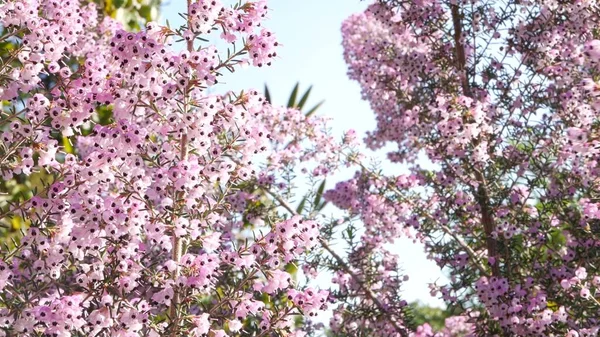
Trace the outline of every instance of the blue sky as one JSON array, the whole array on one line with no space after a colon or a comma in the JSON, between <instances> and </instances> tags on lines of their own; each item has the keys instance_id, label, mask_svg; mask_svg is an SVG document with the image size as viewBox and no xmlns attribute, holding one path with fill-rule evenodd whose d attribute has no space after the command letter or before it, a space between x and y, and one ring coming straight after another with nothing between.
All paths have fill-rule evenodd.
<instances>
[{"instance_id":1,"label":"blue sky","mask_svg":"<svg viewBox=\"0 0 600 337\"><path fill-rule=\"evenodd\" d=\"M342 54L340 26L343 20L353 14L364 10L370 2L355 0L272 0L268 2L271 9L268 21L264 25L276 33L281 46L277 52L278 58L271 67L241 69L220 79L224 90L238 90L253 88L263 91L264 83L268 84L272 98L275 103L285 104L295 83L300 81L302 93L309 85L314 85L307 106L310 107L320 101L326 100L319 113L333 119L331 125L333 134L341 136L345 130L354 129L360 136L375 128L376 124L368 103L362 100L358 83L349 80L346 75L347 70ZM442 305L442 301L432 298L429 294L428 283L444 277L433 262L427 260L421 246L406 239L400 239L391 250L399 254L403 268L410 277L404 288L406 301L418 300L433 305ZM161 13L160 22L168 20L173 27L182 23L182 19L176 13L185 11L185 0L165 0ZM352 172L345 172L339 176L328 180L328 185L333 186L335 182L350 177ZM383 168L389 172L398 172L403 167L388 165ZM383 161L385 157L384 151L375 154Z\"/></svg>"}]
</instances>

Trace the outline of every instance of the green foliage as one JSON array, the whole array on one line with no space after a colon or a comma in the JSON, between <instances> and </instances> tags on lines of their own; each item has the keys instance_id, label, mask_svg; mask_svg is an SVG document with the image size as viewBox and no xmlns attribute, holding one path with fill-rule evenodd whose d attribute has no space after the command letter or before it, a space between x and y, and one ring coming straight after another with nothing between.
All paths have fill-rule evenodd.
<instances>
[{"instance_id":1,"label":"green foliage","mask_svg":"<svg viewBox=\"0 0 600 337\"><path fill-rule=\"evenodd\" d=\"M315 113L320 107L325 101L321 101L307 111L303 110L312 89L311 85L302 95L299 101L297 99L299 92L299 82L297 82L292 91L289 97L287 105L288 108L295 108L299 110L304 112L307 117L309 117ZM268 102L272 103L271 96L267 86L265 84L265 96Z\"/></svg>"},{"instance_id":2,"label":"green foliage","mask_svg":"<svg viewBox=\"0 0 600 337\"><path fill-rule=\"evenodd\" d=\"M140 29L146 22L153 21L157 19L162 0L93 0L93 2L97 3L102 11L107 15L118 20L125 25L127 29L135 31Z\"/></svg>"},{"instance_id":3,"label":"green foliage","mask_svg":"<svg viewBox=\"0 0 600 337\"><path fill-rule=\"evenodd\" d=\"M26 210L21 210L21 216L5 217L4 215L12 205L17 205L39 193L44 190L47 185L53 181L54 177L46 172L42 171L33 173L29 176L21 175L16 175L13 179L6 181L0 179L0 214L3 214L0 218L0 244L7 244L12 248L12 241L20 238L21 231L27 228L29 224Z\"/></svg>"},{"instance_id":4,"label":"green foliage","mask_svg":"<svg viewBox=\"0 0 600 337\"><path fill-rule=\"evenodd\" d=\"M435 331L440 331L445 325L445 319L451 316L450 312L441 308L433 307L428 306L418 301L409 304L410 310L413 317L413 323L418 326L428 322Z\"/></svg>"},{"instance_id":5,"label":"green foliage","mask_svg":"<svg viewBox=\"0 0 600 337\"><path fill-rule=\"evenodd\" d=\"M313 202L313 207L316 211L320 211L327 205L326 201L321 202L322 196L325 190L326 182L325 178L320 185L315 196L315 198Z\"/></svg>"}]
</instances>

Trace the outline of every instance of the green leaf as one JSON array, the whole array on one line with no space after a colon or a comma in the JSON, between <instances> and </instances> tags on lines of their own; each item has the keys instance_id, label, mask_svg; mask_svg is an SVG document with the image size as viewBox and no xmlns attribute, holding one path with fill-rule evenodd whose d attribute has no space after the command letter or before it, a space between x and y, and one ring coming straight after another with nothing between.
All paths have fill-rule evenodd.
<instances>
[{"instance_id":1,"label":"green leaf","mask_svg":"<svg viewBox=\"0 0 600 337\"><path fill-rule=\"evenodd\" d=\"M320 202L323 194L326 182L325 178L320 185L315 196L315 198L313 204L313 208L316 209L320 206Z\"/></svg>"},{"instance_id":2,"label":"green leaf","mask_svg":"<svg viewBox=\"0 0 600 337\"><path fill-rule=\"evenodd\" d=\"M123 7L125 3L125 0L114 0L112 1L114 8L118 8L116 9Z\"/></svg>"},{"instance_id":3,"label":"green leaf","mask_svg":"<svg viewBox=\"0 0 600 337\"><path fill-rule=\"evenodd\" d=\"M114 11L113 4L112 5L112 0L105 0L105 5L104 9L106 13L110 15L112 18L112 15Z\"/></svg>"},{"instance_id":4,"label":"green leaf","mask_svg":"<svg viewBox=\"0 0 600 337\"><path fill-rule=\"evenodd\" d=\"M74 153L74 149L71 143L69 138L65 136L63 136L62 139L63 146L66 153L72 154Z\"/></svg>"},{"instance_id":5,"label":"green leaf","mask_svg":"<svg viewBox=\"0 0 600 337\"><path fill-rule=\"evenodd\" d=\"M148 5L143 5L145 6L141 6L138 12L139 12L139 15L147 21L152 21L154 18L154 9L153 7Z\"/></svg>"},{"instance_id":6,"label":"green leaf","mask_svg":"<svg viewBox=\"0 0 600 337\"><path fill-rule=\"evenodd\" d=\"M304 209L305 203L307 199L307 195L305 195L298 206L295 213L302 214L302 213Z\"/></svg>"},{"instance_id":7,"label":"green leaf","mask_svg":"<svg viewBox=\"0 0 600 337\"><path fill-rule=\"evenodd\" d=\"M312 87L311 85L305 93L304 93L299 102L297 105L297 107L299 110L303 110L302 109L307 100L312 89Z\"/></svg>"},{"instance_id":8,"label":"green leaf","mask_svg":"<svg viewBox=\"0 0 600 337\"><path fill-rule=\"evenodd\" d=\"M272 103L271 97L270 93L266 84L265 85L265 97L268 103Z\"/></svg>"},{"instance_id":9,"label":"green leaf","mask_svg":"<svg viewBox=\"0 0 600 337\"><path fill-rule=\"evenodd\" d=\"M287 272L294 277L296 276L298 269L298 268L295 263L291 262L287 264L286 264L284 268L286 272Z\"/></svg>"},{"instance_id":10,"label":"green leaf","mask_svg":"<svg viewBox=\"0 0 600 337\"><path fill-rule=\"evenodd\" d=\"M314 114L319 107L325 102L323 101L320 102L307 112L305 116L308 117L309 117Z\"/></svg>"},{"instance_id":11,"label":"green leaf","mask_svg":"<svg viewBox=\"0 0 600 337\"><path fill-rule=\"evenodd\" d=\"M14 216L11 220L11 229L16 231L22 227L21 219L22 218L18 216Z\"/></svg>"},{"instance_id":12,"label":"green leaf","mask_svg":"<svg viewBox=\"0 0 600 337\"><path fill-rule=\"evenodd\" d=\"M328 201L323 201L325 202L321 203L322 204L318 206L316 210L318 211L322 211L322 210L328 203Z\"/></svg>"},{"instance_id":13,"label":"green leaf","mask_svg":"<svg viewBox=\"0 0 600 337\"><path fill-rule=\"evenodd\" d=\"M288 101L287 107L290 108L292 108L296 106L296 99L298 94L299 84L297 82L294 88Z\"/></svg>"},{"instance_id":14,"label":"green leaf","mask_svg":"<svg viewBox=\"0 0 600 337\"><path fill-rule=\"evenodd\" d=\"M566 238L564 234L563 235L563 230L558 228L555 228L551 230L546 234L548 240L548 244L552 247L558 250L559 249L563 247L566 243Z\"/></svg>"},{"instance_id":15,"label":"green leaf","mask_svg":"<svg viewBox=\"0 0 600 337\"><path fill-rule=\"evenodd\" d=\"M352 226L348 226L345 231L345 239L349 240L351 243L354 239L354 227Z\"/></svg>"}]
</instances>

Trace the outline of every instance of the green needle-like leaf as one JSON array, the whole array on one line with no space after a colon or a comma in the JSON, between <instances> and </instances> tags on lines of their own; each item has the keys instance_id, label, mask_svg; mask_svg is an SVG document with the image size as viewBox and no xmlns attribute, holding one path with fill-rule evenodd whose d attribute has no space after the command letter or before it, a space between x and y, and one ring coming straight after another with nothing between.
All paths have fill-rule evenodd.
<instances>
[{"instance_id":1,"label":"green needle-like leaf","mask_svg":"<svg viewBox=\"0 0 600 337\"><path fill-rule=\"evenodd\" d=\"M290 108L292 108L296 106L296 99L298 94L299 84L297 82L294 88L288 101L287 107Z\"/></svg>"},{"instance_id":2,"label":"green needle-like leaf","mask_svg":"<svg viewBox=\"0 0 600 337\"><path fill-rule=\"evenodd\" d=\"M325 178L320 185L315 196L315 198L313 204L313 208L316 209L319 207L321 201L325 186L326 182Z\"/></svg>"},{"instance_id":3,"label":"green needle-like leaf","mask_svg":"<svg viewBox=\"0 0 600 337\"><path fill-rule=\"evenodd\" d=\"M271 97L270 93L266 84L265 85L265 97L268 103L272 103Z\"/></svg>"},{"instance_id":4,"label":"green needle-like leaf","mask_svg":"<svg viewBox=\"0 0 600 337\"><path fill-rule=\"evenodd\" d=\"M304 93L299 102L297 105L297 108L301 111L304 105L308 99L310 93L312 89L312 87L311 85L305 93Z\"/></svg>"},{"instance_id":5,"label":"green needle-like leaf","mask_svg":"<svg viewBox=\"0 0 600 337\"><path fill-rule=\"evenodd\" d=\"M307 112L305 116L308 117L309 117L315 113L324 102L325 101L322 101L320 102Z\"/></svg>"}]
</instances>

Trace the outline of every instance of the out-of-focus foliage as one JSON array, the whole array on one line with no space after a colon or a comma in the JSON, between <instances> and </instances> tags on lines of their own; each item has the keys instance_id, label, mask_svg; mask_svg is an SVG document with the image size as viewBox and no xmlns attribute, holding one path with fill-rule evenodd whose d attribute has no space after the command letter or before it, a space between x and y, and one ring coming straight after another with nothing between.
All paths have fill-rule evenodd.
<instances>
[{"instance_id":1,"label":"out-of-focus foliage","mask_svg":"<svg viewBox=\"0 0 600 337\"><path fill-rule=\"evenodd\" d=\"M162 0L87 0L97 3L100 9L104 11L105 14L120 21L130 30L139 30L147 21L153 21L157 19Z\"/></svg>"},{"instance_id":2,"label":"out-of-focus foliage","mask_svg":"<svg viewBox=\"0 0 600 337\"><path fill-rule=\"evenodd\" d=\"M409 304L413 318L413 322L418 326L428 323L432 327L434 331L438 331L444 328L445 324L445 319L451 316L450 312L441 308L437 307L432 307L420 302L421 301L416 301Z\"/></svg>"},{"instance_id":3,"label":"out-of-focus foliage","mask_svg":"<svg viewBox=\"0 0 600 337\"><path fill-rule=\"evenodd\" d=\"M311 85L302 95L298 101L299 85L298 81L292 90L292 91L288 99L287 108L295 108L305 113L305 115L310 116L314 114L321 106L325 101L321 101L311 108L307 110L303 109L309 97L310 93L312 89ZM268 88L265 84L265 96L267 100L271 103L271 96Z\"/></svg>"},{"instance_id":4,"label":"out-of-focus foliage","mask_svg":"<svg viewBox=\"0 0 600 337\"><path fill-rule=\"evenodd\" d=\"M28 224L27 216L21 216L9 218L4 216L4 213L8 208L11 203L19 203L32 197L39 191L44 189L44 185L53 182L53 177L45 172L37 172L29 176L29 179L25 179L24 176L19 175L13 179L6 181L0 179L0 214L2 214L0 221L0 243L8 244L10 248L13 244L12 240L18 240L20 230Z\"/></svg>"}]
</instances>

